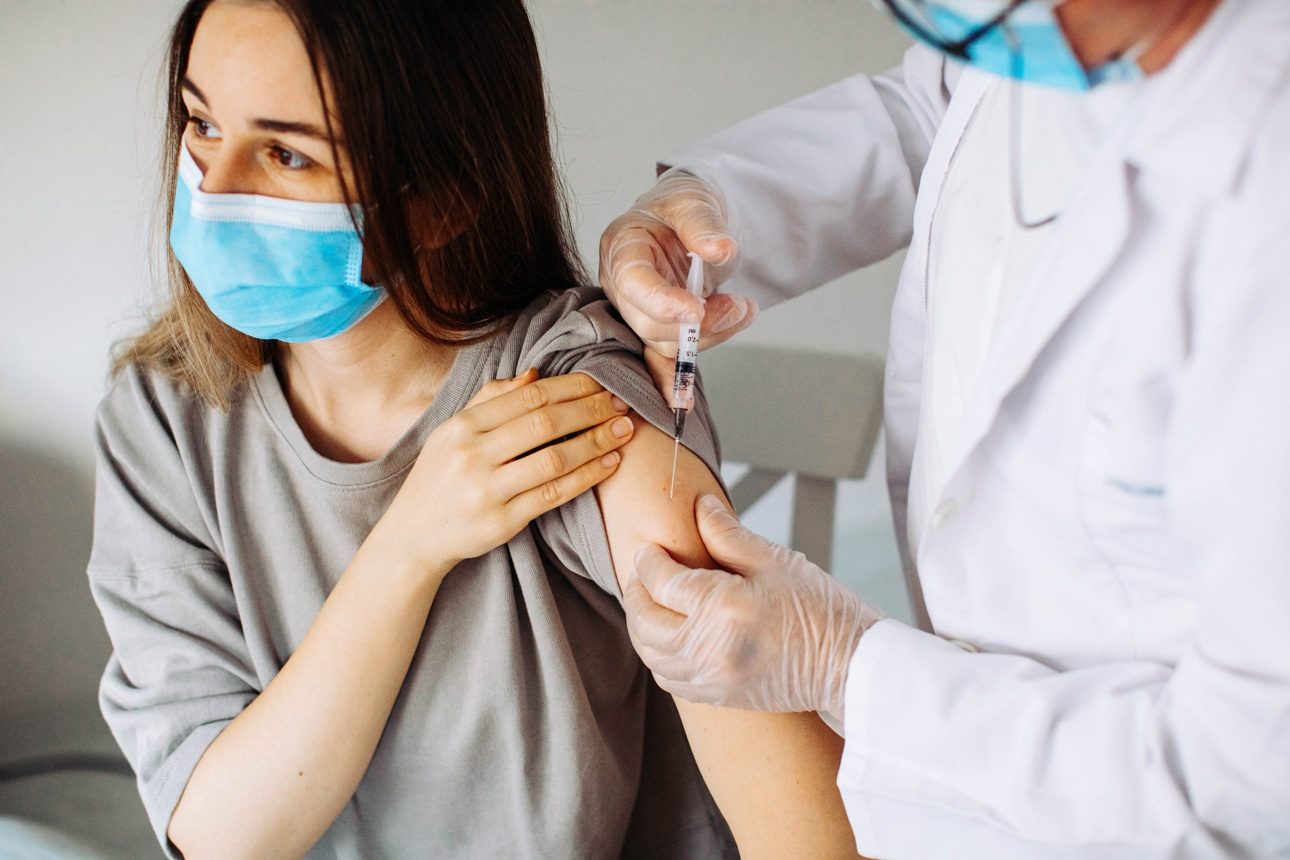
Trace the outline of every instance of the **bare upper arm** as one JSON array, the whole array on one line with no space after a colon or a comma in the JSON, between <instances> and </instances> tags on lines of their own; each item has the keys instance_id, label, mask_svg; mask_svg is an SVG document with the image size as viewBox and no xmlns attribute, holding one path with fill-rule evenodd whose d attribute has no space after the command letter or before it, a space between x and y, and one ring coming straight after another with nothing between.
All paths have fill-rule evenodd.
<instances>
[{"instance_id":1,"label":"bare upper arm","mask_svg":"<svg viewBox=\"0 0 1290 860\"><path fill-rule=\"evenodd\" d=\"M695 756L709 788L730 825L744 858L797 856L817 858L856 857L855 843L835 781L843 743L815 714L767 714L697 705L677 698L677 705ZM634 576L633 555L646 541L660 544L679 561L693 567L709 567L713 564L698 534L694 516L694 501L707 492L724 498L719 483L701 459L683 447L680 452L675 497L667 497L674 440L636 415L636 435L622 451L623 460L617 472L596 489L620 586Z\"/></svg>"}]
</instances>

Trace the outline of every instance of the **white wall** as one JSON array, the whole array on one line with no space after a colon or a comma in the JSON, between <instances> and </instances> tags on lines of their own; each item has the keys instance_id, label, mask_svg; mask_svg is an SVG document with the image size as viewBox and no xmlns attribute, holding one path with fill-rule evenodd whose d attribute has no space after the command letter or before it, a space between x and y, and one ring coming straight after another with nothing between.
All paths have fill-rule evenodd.
<instances>
[{"instance_id":1,"label":"white wall","mask_svg":"<svg viewBox=\"0 0 1290 860\"><path fill-rule=\"evenodd\" d=\"M856 72L884 70L897 63L908 41L866 0L621 0L577 2L531 2L540 36L566 170L582 214L579 236L584 255L593 261L600 230L653 181L654 160L679 145ZM762 317L747 337L760 342L802 344L807 330L816 345L835 350L885 349L888 305L899 262L894 261L842 281Z\"/></svg>"},{"instance_id":2,"label":"white wall","mask_svg":"<svg viewBox=\"0 0 1290 860\"><path fill-rule=\"evenodd\" d=\"M106 642L84 578L92 507L91 442L93 409L103 389L108 343L129 328L124 322L147 292L144 223L156 174L153 138L157 61L173 4L138 0L0 0L0 579L3 583L0 623L0 750L29 749L41 739L95 725L92 693L106 657Z\"/></svg>"},{"instance_id":3,"label":"white wall","mask_svg":"<svg viewBox=\"0 0 1290 860\"><path fill-rule=\"evenodd\" d=\"M81 701L100 669L104 646L84 585L90 510L90 448L94 407L103 389L109 344L128 331L150 291L146 224L156 195L156 135L160 54L177 0L0 0L0 577L5 593L0 613L0 714L22 712L35 701L12 679L41 677L40 696ZM863 0L536 0L530 6L543 44L561 151L580 215L579 244L590 260L601 228L650 183L655 158L680 143L858 70L878 71L897 61L905 40ZM748 337L766 342L812 341L833 350L883 349L894 263L887 263L765 315ZM878 481L846 487L840 518L838 575L892 597L895 558ZM751 520L772 536L783 538L783 493L756 510Z\"/></svg>"}]
</instances>

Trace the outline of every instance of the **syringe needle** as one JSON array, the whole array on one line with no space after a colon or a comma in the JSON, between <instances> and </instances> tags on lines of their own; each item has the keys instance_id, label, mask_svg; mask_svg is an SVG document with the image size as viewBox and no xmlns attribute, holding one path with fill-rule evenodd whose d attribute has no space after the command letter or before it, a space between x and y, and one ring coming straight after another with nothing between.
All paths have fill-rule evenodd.
<instances>
[{"instance_id":1,"label":"syringe needle","mask_svg":"<svg viewBox=\"0 0 1290 860\"><path fill-rule=\"evenodd\" d=\"M669 491L669 500L674 498L677 465L679 450L679 435L674 439L674 453L671 476L671 481Z\"/></svg>"}]
</instances>

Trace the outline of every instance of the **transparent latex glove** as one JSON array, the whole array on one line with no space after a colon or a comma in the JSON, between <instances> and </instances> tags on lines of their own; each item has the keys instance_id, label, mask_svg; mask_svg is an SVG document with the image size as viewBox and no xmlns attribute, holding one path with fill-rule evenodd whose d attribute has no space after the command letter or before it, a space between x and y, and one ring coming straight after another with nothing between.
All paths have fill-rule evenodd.
<instances>
[{"instance_id":1,"label":"transparent latex glove","mask_svg":"<svg viewBox=\"0 0 1290 860\"><path fill-rule=\"evenodd\" d=\"M626 321L653 352L665 360L676 357L678 326L683 322L701 321L700 349L716 346L751 325L759 310L756 302L741 296L715 292L733 269L738 247L728 231L724 204L715 188L690 173L674 168L662 174L651 189L637 199L632 208L607 226L600 241L600 284ZM699 255L705 262L705 300L701 301L687 293L685 285L690 251ZM660 361L655 366L667 368L666 388L671 389L671 367Z\"/></svg>"},{"instance_id":2,"label":"transparent latex glove","mask_svg":"<svg viewBox=\"0 0 1290 860\"><path fill-rule=\"evenodd\" d=\"M842 720L845 688L850 661L866 628L885 617L800 554L747 530L714 496L705 496L695 506L700 534L711 556L724 570L691 569L677 563L662 549L650 543L636 554L636 575L627 584L624 599L630 634L639 654L664 689L691 701L729 707L782 712L824 711Z\"/></svg>"}]
</instances>

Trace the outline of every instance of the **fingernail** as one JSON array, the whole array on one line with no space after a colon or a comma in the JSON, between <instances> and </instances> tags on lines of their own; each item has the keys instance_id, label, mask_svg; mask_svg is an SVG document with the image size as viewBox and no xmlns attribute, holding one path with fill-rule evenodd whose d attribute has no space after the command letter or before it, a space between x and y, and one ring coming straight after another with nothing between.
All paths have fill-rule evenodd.
<instances>
[{"instance_id":1,"label":"fingernail","mask_svg":"<svg viewBox=\"0 0 1290 860\"><path fill-rule=\"evenodd\" d=\"M647 544L641 546L634 555L634 566L639 567L642 560L650 549L649 545Z\"/></svg>"},{"instance_id":2,"label":"fingernail","mask_svg":"<svg viewBox=\"0 0 1290 860\"><path fill-rule=\"evenodd\" d=\"M706 243L706 248L710 257L709 261L719 265L726 263L733 256L734 240L727 236L709 238Z\"/></svg>"},{"instance_id":3,"label":"fingernail","mask_svg":"<svg viewBox=\"0 0 1290 860\"><path fill-rule=\"evenodd\" d=\"M698 500L698 510L700 514L708 515L718 512L724 512L725 508L720 499L714 495L710 494L706 494Z\"/></svg>"},{"instance_id":4,"label":"fingernail","mask_svg":"<svg viewBox=\"0 0 1290 860\"><path fill-rule=\"evenodd\" d=\"M610 399L615 410L621 412L627 411L629 407L627 403L615 395Z\"/></svg>"},{"instance_id":5,"label":"fingernail","mask_svg":"<svg viewBox=\"0 0 1290 860\"><path fill-rule=\"evenodd\" d=\"M735 303L731 308L724 313L718 318L712 319L709 323L709 330L715 331L719 331L738 323L743 319L747 311Z\"/></svg>"},{"instance_id":6,"label":"fingernail","mask_svg":"<svg viewBox=\"0 0 1290 860\"><path fill-rule=\"evenodd\" d=\"M630 419L623 417L615 420L611 425L611 430L614 435L618 437L626 437L633 431L633 425Z\"/></svg>"},{"instance_id":7,"label":"fingernail","mask_svg":"<svg viewBox=\"0 0 1290 860\"><path fill-rule=\"evenodd\" d=\"M619 454L616 452L611 452L600 457L600 464L606 469L614 467L619 462L620 458Z\"/></svg>"}]
</instances>

